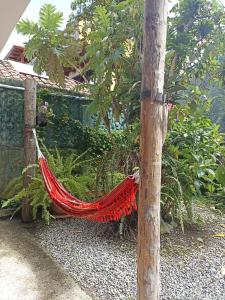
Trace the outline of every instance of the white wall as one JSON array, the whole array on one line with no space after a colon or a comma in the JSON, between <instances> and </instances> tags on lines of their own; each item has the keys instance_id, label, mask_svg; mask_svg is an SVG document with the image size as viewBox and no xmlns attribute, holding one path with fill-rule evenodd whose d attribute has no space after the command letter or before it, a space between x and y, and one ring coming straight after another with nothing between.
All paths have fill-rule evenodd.
<instances>
[{"instance_id":1,"label":"white wall","mask_svg":"<svg viewBox=\"0 0 225 300\"><path fill-rule=\"evenodd\" d=\"M1 51L8 39L16 24L23 13L28 4L29 4L30 0L0 0L0 51Z\"/></svg>"}]
</instances>

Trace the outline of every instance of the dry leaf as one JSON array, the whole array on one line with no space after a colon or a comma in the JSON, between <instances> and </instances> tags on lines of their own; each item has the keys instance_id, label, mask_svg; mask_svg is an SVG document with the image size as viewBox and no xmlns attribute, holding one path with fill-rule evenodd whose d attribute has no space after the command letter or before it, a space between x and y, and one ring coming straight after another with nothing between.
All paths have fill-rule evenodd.
<instances>
[{"instance_id":1,"label":"dry leaf","mask_svg":"<svg viewBox=\"0 0 225 300\"><path fill-rule=\"evenodd\" d=\"M73 232L76 234L82 233L82 231L80 230L74 230Z\"/></svg>"},{"instance_id":2,"label":"dry leaf","mask_svg":"<svg viewBox=\"0 0 225 300\"><path fill-rule=\"evenodd\" d=\"M212 236L219 237L225 237L225 233L224 232L220 232L215 234Z\"/></svg>"},{"instance_id":3,"label":"dry leaf","mask_svg":"<svg viewBox=\"0 0 225 300\"><path fill-rule=\"evenodd\" d=\"M222 265L221 272L222 277L224 277L225 275L225 267L223 266Z\"/></svg>"},{"instance_id":4,"label":"dry leaf","mask_svg":"<svg viewBox=\"0 0 225 300\"><path fill-rule=\"evenodd\" d=\"M198 241L202 243L204 243L204 240L203 239L199 237L200 238L197 238Z\"/></svg>"}]
</instances>

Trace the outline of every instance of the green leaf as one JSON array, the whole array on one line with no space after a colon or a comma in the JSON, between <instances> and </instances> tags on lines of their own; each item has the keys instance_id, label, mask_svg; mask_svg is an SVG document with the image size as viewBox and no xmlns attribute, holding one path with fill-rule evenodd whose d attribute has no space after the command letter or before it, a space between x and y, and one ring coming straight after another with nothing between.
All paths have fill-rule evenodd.
<instances>
[{"instance_id":1,"label":"green leaf","mask_svg":"<svg viewBox=\"0 0 225 300\"><path fill-rule=\"evenodd\" d=\"M17 23L16 28L17 32L25 35L31 35L29 36L36 34L38 30L38 25L32 21L31 21L27 19L25 20L21 20Z\"/></svg>"},{"instance_id":2,"label":"green leaf","mask_svg":"<svg viewBox=\"0 0 225 300\"><path fill-rule=\"evenodd\" d=\"M197 107L198 107L196 102L194 101L192 101L190 105L190 109L191 113L195 113L197 109Z\"/></svg>"},{"instance_id":3,"label":"green leaf","mask_svg":"<svg viewBox=\"0 0 225 300\"><path fill-rule=\"evenodd\" d=\"M208 191L212 193L214 192L215 188L216 187L212 184L208 184L207 187Z\"/></svg>"},{"instance_id":4,"label":"green leaf","mask_svg":"<svg viewBox=\"0 0 225 300\"><path fill-rule=\"evenodd\" d=\"M200 168L197 172L197 175L200 179L205 173L205 171L201 169Z\"/></svg>"},{"instance_id":5,"label":"green leaf","mask_svg":"<svg viewBox=\"0 0 225 300\"><path fill-rule=\"evenodd\" d=\"M220 166L216 171L216 178L219 183L224 187L225 187L225 168L224 166Z\"/></svg>"},{"instance_id":6,"label":"green leaf","mask_svg":"<svg viewBox=\"0 0 225 300\"><path fill-rule=\"evenodd\" d=\"M24 174L29 170L33 168L38 168L39 167L38 164L32 164L30 165L29 165L25 168L23 169L22 174Z\"/></svg>"},{"instance_id":7,"label":"green leaf","mask_svg":"<svg viewBox=\"0 0 225 300\"><path fill-rule=\"evenodd\" d=\"M57 11L55 6L51 4L45 4L40 10L39 15L40 19L39 20L39 25L45 29L52 31L54 31L60 27L62 23L63 19L63 13Z\"/></svg>"}]
</instances>

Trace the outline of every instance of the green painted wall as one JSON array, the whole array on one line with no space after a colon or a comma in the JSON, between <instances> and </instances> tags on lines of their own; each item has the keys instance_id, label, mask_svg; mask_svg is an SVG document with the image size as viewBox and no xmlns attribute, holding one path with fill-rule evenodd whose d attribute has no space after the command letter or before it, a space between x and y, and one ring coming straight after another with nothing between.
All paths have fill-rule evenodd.
<instances>
[{"instance_id":1,"label":"green painted wall","mask_svg":"<svg viewBox=\"0 0 225 300\"><path fill-rule=\"evenodd\" d=\"M50 119L46 127L40 128L38 130L39 135L43 140L46 146L50 148L74 148L74 145L72 141L71 132L72 126L68 125L67 120L79 120L82 124L92 126L92 120L85 115L85 110L90 101L80 96L76 95L64 95L59 93L55 94L49 94L49 92L45 93L46 92L42 91L38 95L38 101L39 103L44 101L48 102L55 116Z\"/></svg>"},{"instance_id":2,"label":"green painted wall","mask_svg":"<svg viewBox=\"0 0 225 300\"><path fill-rule=\"evenodd\" d=\"M23 133L23 128L24 124L23 120L24 116L23 112L24 108L24 92L20 90L16 90L0 87L0 198L4 197L2 192L10 180L20 175L24 166ZM88 104L87 100L77 95L70 95L66 97L58 92L55 95L53 90L51 96L48 91L44 93L38 90L37 97L39 101L48 101L55 115L61 118L63 116L78 120L82 123L88 124L88 119L84 120L84 107ZM58 140L56 142L54 127L49 124L46 128L43 128L44 134L47 138L47 146L50 147L61 146L68 147L67 143L63 143ZM20 81L4 80L0 80L0 83L8 85L18 86L22 87L23 83ZM58 136L64 136L64 129L63 127Z\"/></svg>"},{"instance_id":3,"label":"green painted wall","mask_svg":"<svg viewBox=\"0 0 225 300\"><path fill-rule=\"evenodd\" d=\"M0 198L2 191L6 185L11 179L20 175L22 170L24 161L23 148L23 91L21 91L3 88L0 87ZM11 84L11 82L3 82L6 84Z\"/></svg>"},{"instance_id":4,"label":"green painted wall","mask_svg":"<svg viewBox=\"0 0 225 300\"><path fill-rule=\"evenodd\" d=\"M22 130L23 126L23 91L13 90L4 88L0 88L0 141L0 145L15 147L22 147L23 143L23 134Z\"/></svg>"},{"instance_id":5,"label":"green painted wall","mask_svg":"<svg viewBox=\"0 0 225 300\"><path fill-rule=\"evenodd\" d=\"M4 198L4 196L2 193L4 189L11 179L20 176L24 165L24 153L23 148L17 149L3 148L5 147L0 146L0 198Z\"/></svg>"}]
</instances>

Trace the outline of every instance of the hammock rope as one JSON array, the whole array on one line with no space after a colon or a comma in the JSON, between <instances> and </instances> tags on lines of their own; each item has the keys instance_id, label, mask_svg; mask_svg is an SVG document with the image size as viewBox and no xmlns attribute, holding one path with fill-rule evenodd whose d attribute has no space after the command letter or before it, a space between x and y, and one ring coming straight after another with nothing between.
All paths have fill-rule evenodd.
<instances>
[{"instance_id":1,"label":"hammock rope","mask_svg":"<svg viewBox=\"0 0 225 300\"><path fill-rule=\"evenodd\" d=\"M49 167L46 159L40 149L37 138L35 128L33 132L35 139L38 157L38 162L44 183L47 193L57 207L61 209L65 215L82 218L89 220L100 222L114 221L118 220L123 216L129 215L133 210L137 210L136 198L136 194L138 191L138 186L139 176L138 172L126 178L110 192L99 199L91 203L88 203L81 200L70 194L57 179Z\"/></svg>"}]
</instances>

